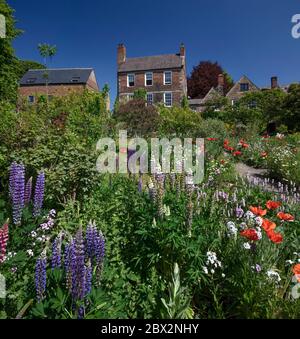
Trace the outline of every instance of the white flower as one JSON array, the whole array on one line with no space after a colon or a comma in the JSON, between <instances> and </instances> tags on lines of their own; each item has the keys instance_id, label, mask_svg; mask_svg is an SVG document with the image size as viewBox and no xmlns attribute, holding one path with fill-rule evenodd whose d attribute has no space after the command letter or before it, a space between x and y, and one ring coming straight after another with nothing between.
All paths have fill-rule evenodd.
<instances>
[{"instance_id":1,"label":"white flower","mask_svg":"<svg viewBox=\"0 0 300 339\"><path fill-rule=\"evenodd\" d=\"M244 243L243 246L246 250L250 250L251 249L251 245L248 243Z\"/></svg>"},{"instance_id":2,"label":"white flower","mask_svg":"<svg viewBox=\"0 0 300 339\"><path fill-rule=\"evenodd\" d=\"M263 219L261 217L257 217L256 219L255 217L255 221L258 226L261 227L263 223Z\"/></svg>"},{"instance_id":3,"label":"white flower","mask_svg":"<svg viewBox=\"0 0 300 339\"><path fill-rule=\"evenodd\" d=\"M31 237L34 238L38 237L37 236L37 233L34 231L31 232Z\"/></svg>"},{"instance_id":4,"label":"white flower","mask_svg":"<svg viewBox=\"0 0 300 339\"><path fill-rule=\"evenodd\" d=\"M227 276L223 273L222 276L224 278Z\"/></svg>"},{"instance_id":5,"label":"white flower","mask_svg":"<svg viewBox=\"0 0 300 339\"><path fill-rule=\"evenodd\" d=\"M244 222L240 224L240 228L243 230L247 229L247 224Z\"/></svg>"},{"instance_id":6,"label":"white flower","mask_svg":"<svg viewBox=\"0 0 300 339\"><path fill-rule=\"evenodd\" d=\"M207 267L204 266L203 269L204 273L207 274L208 274L208 270Z\"/></svg>"},{"instance_id":7,"label":"white flower","mask_svg":"<svg viewBox=\"0 0 300 339\"><path fill-rule=\"evenodd\" d=\"M249 221L249 219L253 219L257 217L250 211L247 211L245 215L245 216Z\"/></svg>"},{"instance_id":8,"label":"white flower","mask_svg":"<svg viewBox=\"0 0 300 339\"><path fill-rule=\"evenodd\" d=\"M215 272L215 270L213 269L211 269L211 274L214 274Z\"/></svg>"},{"instance_id":9,"label":"white flower","mask_svg":"<svg viewBox=\"0 0 300 339\"><path fill-rule=\"evenodd\" d=\"M27 253L30 257L34 256L34 254L32 250L30 248L28 251L27 249Z\"/></svg>"},{"instance_id":10,"label":"white flower","mask_svg":"<svg viewBox=\"0 0 300 339\"><path fill-rule=\"evenodd\" d=\"M272 270L268 270L270 271L267 271L267 273L269 280L273 281L277 283L281 281L281 279L280 275L276 272Z\"/></svg>"},{"instance_id":11,"label":"white flower","mask_svg":"<svg viewBox=\"0 0 300 339\"><path fill-rule=\"evenodd\" d=\"M235 223L230 221L230 222L227 223L228 236L236 236L238 231L238 230L235 225Z\"/></svg>"},{"instance_id":12,"label":"white flower","mask_svg":"<svg viewBox=\"0 0 300 339\"><path fill-rule=\"evenodd\" d=\"M261 240L262 238L262 234L261 229L257 229L256 234L257 232L258 239Z\"/></svg>"},{"instance_id":13,"label":"white flower","mask_svg":"<svg viewBox=\"0 0 300 339\"><path fill-rule=\"evenodd\" d=\"M286 263L286 264L293 265L295 263L291 260L287 260Z\"/></svg>"}]
</instances>

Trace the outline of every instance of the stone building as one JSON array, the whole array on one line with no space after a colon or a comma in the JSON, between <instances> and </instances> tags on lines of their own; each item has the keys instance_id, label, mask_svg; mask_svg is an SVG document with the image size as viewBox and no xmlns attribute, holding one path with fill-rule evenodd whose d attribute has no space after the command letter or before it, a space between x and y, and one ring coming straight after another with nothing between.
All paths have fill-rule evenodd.
<instances>
[{"instance_id":1,"label":"stone building","mask_svg":"<svg viewBox=\"0 0 300 339\"><path fill-rule=\"evenodd\" d=\"M23 77L20 82L19 91L19 96L27 98L28 102L34 103L40 95L48 95L49 98L57 96L65 96L74 93L81 93L85 90L91 90L89 91L99 92L99 88L97 82L94 70L91 68L74 68L70 69L47 69L29 70Z\"/></svg>"},{"instance_id":2,"label":"stone building","mask_svg":"<svg viewBox=\"0 0 300 339\"><path fill-rule=\"evenodd\" d=\"M150 104L163 103L168 107L181 103L183 97L187 95L186 59L186 51L183 43L180 47L180 50L178 54L163 55L131 58L127 58L126 48L122 43L118 47L117 57L118 69L117 75L118 97L120 101L129 100L133 97L135 91L139 89L145 89L147 93L147 102Z\"/></svg>"}]
</instances>

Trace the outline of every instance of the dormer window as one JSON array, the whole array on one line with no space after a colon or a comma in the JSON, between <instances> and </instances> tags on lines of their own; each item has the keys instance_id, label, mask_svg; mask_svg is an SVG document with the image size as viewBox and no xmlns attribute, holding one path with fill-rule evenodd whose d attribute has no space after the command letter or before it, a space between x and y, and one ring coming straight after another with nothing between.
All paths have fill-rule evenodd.
<instances>
[{"instance_id":1,"label":"dormer window","mask_svg":"<svg viewBox=\"0 0 300 339\"><path fill-rule=\"evenodd\" d=\"M80 77L74 77L70 80L72 81L70 82L77 83L80 81Z\"/></svg>"},{"instance_id":2,"label":"dormer window","mask_svg":"<svg viewBox=\"0 0 300 339\"><path fill-rule=\"evenodd\" d=\"M133 74L128 74L127 77L127 87L134 87L135 85L135 75Z\"/></svg>"},{"instance_id":3,"label":"dormer window","mask_svg":"<svg viewBox=\"0 0 300 339\"><path fill-rule=\"evenodd\" d=\"M249 83L241 83L240 86L240 90L241 92L245 92L249 91Z\"/></svg>"}]
</instances>

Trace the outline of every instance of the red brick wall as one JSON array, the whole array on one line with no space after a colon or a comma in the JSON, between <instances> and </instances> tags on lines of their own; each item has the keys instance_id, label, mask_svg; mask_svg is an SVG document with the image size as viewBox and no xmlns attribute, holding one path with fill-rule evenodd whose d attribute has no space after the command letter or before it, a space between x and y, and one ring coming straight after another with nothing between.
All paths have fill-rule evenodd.
<instances>
[{"instance_id":1,"label":"red brick wall","mask_svg":"<svg viewBox=\"0 0 300 339\"><path fill-rule=\"evenodd\" d=\"M163 101L163 92L173 92L173 102L179 104L181 101L183 96L186 95L186 88L185 90L186 81L185 68L180 69L172 69L172 85L164 85L164 70L159 70L153 71L153 86L145 86L145 75L146 71L138 72L118 73L118 92L120 97L125 94L135 93L133 92L138 89L143 88L150 93L154 93L154 101L157 102ZM135 74L135 87L127 87L127 74Z\"/></svg>"},{"instance_id":2,"label":"red brick wall","mask_svg":"<svg viewBox=\"0 0 300 339\"><path fill-rule=\"evenodd\" d=\"M52 85L48 86L48 95L57 96L65 96L74 92L79 93L83 92L85 88L85 85ZM29 96L34 95L32 96L46 95L47 91L46 86L23 86L19 88L19 94L22 96Z\"/></svg>"}]
</instances>

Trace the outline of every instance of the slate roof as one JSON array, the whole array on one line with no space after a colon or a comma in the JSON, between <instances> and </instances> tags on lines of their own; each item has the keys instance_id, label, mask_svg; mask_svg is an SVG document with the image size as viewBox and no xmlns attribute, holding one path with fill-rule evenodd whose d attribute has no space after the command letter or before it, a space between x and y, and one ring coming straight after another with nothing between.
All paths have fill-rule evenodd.
<instances>
[{"instance_id":1,"label":"slate roof","mask_svg":"<svg viewBox=\"0 0 300 339\"><path fill-rule=\"evenodd\" d=\"M39 69L35 70L33 69L28 71L23 77L20 82L20 86L33 85L46 85L45 73L48 72L48 84L86 84L93 70L92 68L74 68L72 69Z\"/></svg>"},{"instance_id":2,"label":"slate roof","mask_svg":"<svg viewBox=\"0 0 300 339\"><path fill-rule=\"evenodd\" d=\"M133 58L127 58L125 62L119 65L118 72L144 71L149 70L160 70L167 69L180 68L184 65L181 56L178 54L171 54L169 55L165 55L153 56Z\"/></svg>"}]
</instances>

